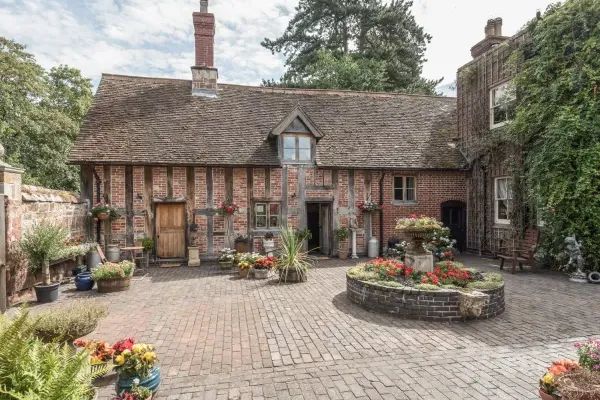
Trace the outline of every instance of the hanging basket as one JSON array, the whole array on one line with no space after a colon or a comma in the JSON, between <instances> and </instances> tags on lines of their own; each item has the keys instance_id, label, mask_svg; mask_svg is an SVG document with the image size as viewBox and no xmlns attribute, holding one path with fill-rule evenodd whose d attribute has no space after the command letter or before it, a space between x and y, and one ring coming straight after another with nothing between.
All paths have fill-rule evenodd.
<instances>
[{"instance_id":1,"label":"hanging basket","mask_svg":"<svg viewBox=\"0 0 600 400\"><path fill-rule=\"evenodd\" d=\"M96 216L97 219L98 217L98 220L103 221L108 220L110 218L110 214L106 213L98 213Z\"/></svg>"}]
</instances>

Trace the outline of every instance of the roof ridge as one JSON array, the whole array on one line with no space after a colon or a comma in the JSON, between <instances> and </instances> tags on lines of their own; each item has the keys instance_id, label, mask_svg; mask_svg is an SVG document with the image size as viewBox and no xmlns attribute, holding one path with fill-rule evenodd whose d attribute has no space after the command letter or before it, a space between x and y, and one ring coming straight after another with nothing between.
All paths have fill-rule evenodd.
<instances>
[{"instance_id":1,"label":"roof ridge","mask_svg":"<svg viewBox=\"0 0 600 400\"><path fill-rule=\"evenodd\" d=\"M269 93L276 93L305 94L312 95L316 94L349 96L381 98L410 97L433 98L448 101L448 100L455 101L457 97L440 96L419 94L392 92L376 92L351 90L319 89L289 88L278 88L226 83L219 83L219 88L241 89ZM102 79L126 80L136 80L150 82L164 82L166 81L191 83L191 79L139 76L131 75L102 73Z\"/></svg>"}]
</instances>

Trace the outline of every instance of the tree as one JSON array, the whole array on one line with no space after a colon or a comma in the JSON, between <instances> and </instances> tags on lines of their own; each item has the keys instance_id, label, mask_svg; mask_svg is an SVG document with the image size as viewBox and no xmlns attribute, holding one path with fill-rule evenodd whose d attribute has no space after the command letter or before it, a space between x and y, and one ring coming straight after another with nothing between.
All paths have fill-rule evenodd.
<instances>
[{"instance_id":1,"label":"tree","mask_svg":"<svg viewBox=\"0 0 600 400\"><path fill-rule=\"evenodd\" d=\"M261 44L274 53L282 53L287 57L286 64L287 70L280 82L266 81L266 85L282 85L299 82L316 81L313 77L319 67L331 67L336 64L331 61L323 63L323 52L327 52L342 65L355 63L362 72L367 72L373 67L376 73L383 67L385 71L385 79L380 79L376 86L388 91L401 91L434 94L436 85L442 80L425 80L421 76L426 46L432 38L416 22L410 11L411 1L393 0L388 4L381 0L301 0L295 14L282 36L274 40L266 38ZM348 69L340 66L336 68L325 68L331 73L345 73ZM347 78L336 79L339 84L347 83ZM350 87L339 86L335 89L350 89Z\"/></svg>"},{"instance_id":2,"label":"tree","mask_svg":"<svg viewBox=\"0 0 600 400\"><path fill-rule=\"evenodd\" d=\"M514 61L519 67L515 82L518 98L517 114L510 130L517 143L523 147L525 155L521 175L524 179L524 186L527 190L527 203L537 210L545 224L543 250L554 257L564 253L565 237L574 234L582 241L585 260L588 268L600 270L600 59L597 54L600 49L600 0L569 0L562 5L558 4L550 6L542 19L532 21L527 28L530 41L516 53Z\"/></svg>"},{"instance_id":3,"label":"tree","mask_svg":"<svg viewBox=\"0 0 600 400\"><path fill-rule=\"evenodd\" d=\"M67 164L68 154L78 133L84 117L92 102L92 86L90 80L82 77L79 70L65 66L59 66L47 71L37 64L34 56L26 52L25 46L0 36L0 140L6 149L7 161L11 164L25 169L24 182L57 189L78 190L78 179L77 168Z\"/></svg>"}]
</instances>

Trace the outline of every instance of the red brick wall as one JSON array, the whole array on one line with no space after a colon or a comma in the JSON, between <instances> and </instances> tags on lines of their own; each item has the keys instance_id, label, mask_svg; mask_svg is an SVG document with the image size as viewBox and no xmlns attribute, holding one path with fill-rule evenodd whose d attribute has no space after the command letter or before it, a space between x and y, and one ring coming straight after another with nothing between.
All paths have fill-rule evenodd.
<instances>
[{"instance_id":1,"label":"red brick wall","mask_svg":"<svg viewBox=\"0 0 600 400\"><path fill-rule=\"evenodd\" d=\"M121 166L111 166L111 206L122 211L124 211L126 207L125 202L125 167ZM126 219L124 215L120 215L119 219L111 223L112 241L119 244L123 248L126 244Z\"/></svg>"},{"instance_id":2,"label":"red brick wall","mask_svg":"<svg viewBox=\"0 0 600 400\"><path fill-rule=\"evenodd\" d=\"M383 201L384 231L383 243L396 236L395 227L397 219L415 213L441 218L440 204L449 200L466 201L466 176L464 172L422 171L424 172L385 172ZM350 179L348 170L333 171L329 169L309 168L306 172L306 185L311 188L305 191L305 200L328 198L334 198L333 179L337 175L338 202L332 211L336 226L349 226L349 215L355 214L360 228L366 228L368 219L358 208L362 201L371 197L372 201L379 202L379 184L381 172L355 170L354 175L354 204L350 206ZM264 198L268 194L266 188L270 186L270 196L274 201L283 195L282 168L271 168L267 174L265 168L254 168L252 175L252 197L248 199L248 169L236 167L233 171L233 199L240 207L240 211L234 218L234 234L249 234L248 217L253 198ZM222 215L213 216L213 233L207 233L209 219L208 215L195 215L195 222L199 227L198 232L194 237L194 244L200 247L201 253L206 253L211 246L215 252L224 246L225 219ZM296 229L300 222L299 175L297 167L288 167L287 175L288 224ZM408 205L394 205L392 187L394 175L415 176L417 184L417 203ZM111 172L112 206L125 210L125 167L113 166ZM195 168L195 209L206 212L208 207L206 168ZM144 167L135 167L133 171L134 185L134 211L139 212L146 209L147 201L144 184ZM226 199L226 168L212 168L213 192L213 208ZM167 197L167 168L155 166L152 170L153 197ZM173 197L187 197L186 168L174 167L173 172ZM145 216L137 215L134 219L134 231L138 239L153 232L146 232ZM123 240L126 232L126 219L122 218L112 224L112 233ZM373 235L379 239L379 214L373 213L371 227ZM358 235L358 252L364 252L369 238L367 233ZM255 235L254 250L262 251L260 235ZM213 236L212 243L208 243L209 236ZM265 182L268 176L270 180L269 185Z\"/></svg>"}]
</instances>

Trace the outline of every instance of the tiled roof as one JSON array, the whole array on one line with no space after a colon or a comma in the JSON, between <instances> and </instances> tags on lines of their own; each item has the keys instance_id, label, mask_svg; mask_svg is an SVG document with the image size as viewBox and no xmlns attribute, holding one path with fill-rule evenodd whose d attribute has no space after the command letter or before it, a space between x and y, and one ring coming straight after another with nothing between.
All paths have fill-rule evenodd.
<instances>
[{"instance_id":1,"label":"tiled roof","mask_svg":"<svg viewBox=\"0 0 600 400\"><path fill-rule=\"evenodd\" d=\"M77 164L189 165L272 166L280 165L275 140L268 138L270 132L299 105L324 136L317 144L317 165L324 167L387 168L394 169L454 169L462 167L464 159L451 143L456 134L456 101L452 98L396 94L314 90L278 89L220 85L217 99L191 96L191 81L104 75L78 138L70 155L70 162Z\"/></svg>"}]
</instances>

